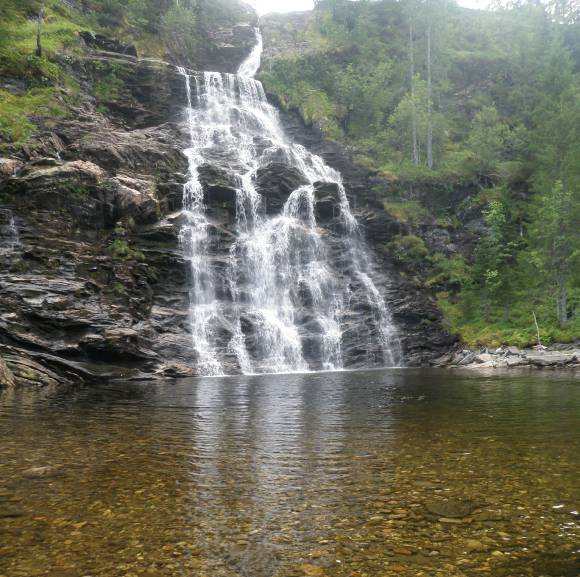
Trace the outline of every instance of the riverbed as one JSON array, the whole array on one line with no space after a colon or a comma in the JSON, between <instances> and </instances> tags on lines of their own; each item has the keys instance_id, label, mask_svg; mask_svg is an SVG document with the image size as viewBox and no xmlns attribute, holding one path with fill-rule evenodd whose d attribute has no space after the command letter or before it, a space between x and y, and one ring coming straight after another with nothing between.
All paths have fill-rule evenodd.
<instances>
[{"instance_id":1,"label":"riverbed","mask_svg":"<svg viewBox=\"0 0 580 577\"><path fill-rule=\"evenodd\" d=\"M163 383L105 383L96 387L4 391L0 396L0 577L293 577L520 576L577 577L580 573L580 379L572 372L400 370L194 379Z\"/></svg>"}]
</instances>

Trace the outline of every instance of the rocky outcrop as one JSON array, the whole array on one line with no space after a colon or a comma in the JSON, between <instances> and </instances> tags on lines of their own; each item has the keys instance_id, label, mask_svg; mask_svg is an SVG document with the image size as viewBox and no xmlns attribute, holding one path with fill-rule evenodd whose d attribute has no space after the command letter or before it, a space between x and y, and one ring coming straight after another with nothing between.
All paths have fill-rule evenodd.
<instances>
[{"instance_id":1,"label":"rocky outcrop","mask_svg":"<svg viewBox=\"0 0 580 577\"><path fill-rule=\"evenodd\" d=\"M191 359L192 342L188 334L186 267L178 248L179 222L175 210L179 210L187 161L181 151L183 139L180 114L185 95L184 80L172 65L98 52L86 54L69 65L82 86L80 100L67 118L57 119L24 147L0 161L0 201L2 208L0 233L0 380L3 385L89 382L107 377L140 378L164 373L192 374ZM104 89L107 82L117 87L113 91Z\"/></svg>"},{"instance_id":2,"label":"rocky outcrop","mask_svg":"<svg viewBox=\"0 0 580 577\"><path fill-rule=\"evenodd\" d=\"M88 47L103 51L115 53L137 57L137 51L134 45L130 44L125 44L116 39L110 38L100 34L96 34L89 31L84 31L79 34L80 37Z\"/></svg>"},{"instance_id":3,"label":"rocky outcrop","mask_svg":"<svg viewBox=\"0 0 580 577\"><path fill-rule=\"evenodd\" d=\"M431 365L438 367L455 367L485 369L536 368L556 368L573 367L580 368L580 343L566 345L556 345L548 348L544 347L536 347L532 349L521 349L512 346L493 349L482 349L474 350L462 348L448 353L434 360Z\"/></svg>"},{"instance_id":4,"label":"rocky outcrop","mask_svg":"<svg viewBox=\"0 0 580 577\"><path fill-rule=\"evenodd\" d=\"M260 26L264 40L264 63L279 55L299 55L309 49L309 40L305 33L311 20L315 17L313 11L305 11L286 14L272 13L261 18Z\"/></svg>"}]
</instances>

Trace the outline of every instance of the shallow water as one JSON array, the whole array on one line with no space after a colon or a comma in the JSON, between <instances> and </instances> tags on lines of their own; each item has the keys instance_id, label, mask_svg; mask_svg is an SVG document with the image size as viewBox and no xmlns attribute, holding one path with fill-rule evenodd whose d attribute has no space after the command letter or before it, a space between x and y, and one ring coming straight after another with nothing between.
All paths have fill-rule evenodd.
<instances>
[{"instance_id":1,"label":"shallow water","mask_svg":"<svg viewBox=\"0 0 580 577\"><path fill-rule=\"evenodd\" d=\"M0 576L101 577L268 577L505 576L535 575L575 577L580 573L580 380L574 372L493 373L405 370L201 379L163 384L106 384L94 388L5 392L0 400Z\"/></svg>"}]
</instances>

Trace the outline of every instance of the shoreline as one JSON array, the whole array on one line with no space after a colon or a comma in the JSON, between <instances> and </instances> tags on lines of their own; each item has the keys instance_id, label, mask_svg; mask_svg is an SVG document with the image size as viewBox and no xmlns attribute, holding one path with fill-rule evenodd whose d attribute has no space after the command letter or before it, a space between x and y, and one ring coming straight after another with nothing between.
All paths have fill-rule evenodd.
<instances>
[{"instance_id":1,"label":"shoreline","mask_svg":"<svg viewBox=\"0 0 580 577\"><path fill-rule=\"evenodd\" d=\"M539 347L520 349L514 346L504 346L496 348L484 348L474 349L463 347L445 354L431 362L431 366L437 368L466 368L489 369L532 368L536 369L555 368L580 368L580 343L570 344L557 344L546 347Z\"/></svg>"}]
</instances>

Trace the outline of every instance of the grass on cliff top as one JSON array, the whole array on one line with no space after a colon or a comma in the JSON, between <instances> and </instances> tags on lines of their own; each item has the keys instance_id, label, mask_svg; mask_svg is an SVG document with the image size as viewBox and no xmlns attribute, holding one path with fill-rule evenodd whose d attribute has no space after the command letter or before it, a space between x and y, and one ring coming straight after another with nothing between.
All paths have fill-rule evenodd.
<instances>
[{"instance_id":1,"label":"grass on cliff top","mask_svg":"<svg viewBox=\"0 0 580 577\"><path fill-rule=\"evenodd\" d=\"M37 128L34 119L38 117L62 117L67 113L62 105L58 100L56 89L52 88L35 88L20 96L14 95L9 92L0 89L0 150L10 145L22 145L33 135Z\"/></svg>"},{"instance_id":2,"label":"grass on cliff top","mask_svg":"<svg viewBox=\"0 0 580 577\"><path fill-rule=\"evenodd\" d=\"M20 84L14 92L0 89L0 149L24 144L37 131L38 119L60 117L66 114L65 105L59 97L59 86L65 86L73 95L78 88L75 83L66 73L55 58L57 54L74 50L79 46L78 32L86 28L81 21L75 21L71 11L61 3L51 2L47 3L42 32L43 57L35 56L37 23L32 14L25 11L27 5L13 2L11 9L6 9L0 22L0 76ZM10 8L11 2L7 0Z\"/></svg>"}]
</instances>

